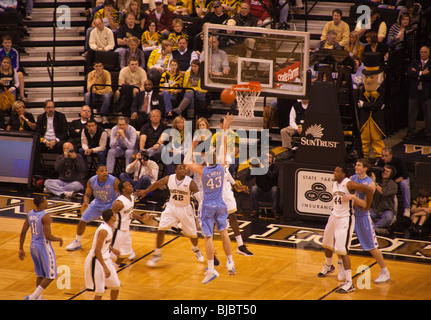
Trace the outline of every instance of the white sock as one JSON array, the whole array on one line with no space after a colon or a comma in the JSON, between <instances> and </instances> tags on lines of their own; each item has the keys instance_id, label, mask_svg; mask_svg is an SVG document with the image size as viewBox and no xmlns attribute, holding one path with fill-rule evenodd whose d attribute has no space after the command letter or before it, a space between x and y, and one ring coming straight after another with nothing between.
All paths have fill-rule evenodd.
<instances>
[{"instance_id":1,"label":"white sock","mask_svg":"<svg viewBox=\"0 0 431 320\"><path fill-rule=\"evenodd\" d=\"M83 235L76 235L76 241L81 242L82 236Z\"/></svg>"},{"instance_id":2,"label":"white sock","mask_svg":"<svg viewBox=\"0 0 431 320\"><path fill-rule=\"evenodd\" d=\"M346 282L352 282L351 270L350 269L346 269L345 272L345 276Z\"/></svg>"},{"instance_id":3,"label":"white sock","mask_svg":"<svg viewBox=\"0 0 431 320\"><path fill-rule=\"evenodd\" d=\"M197 246L192 246L192 250L195 251L196 251L200 248Z\"/></svg>"},{"instance_id":4,"label":"white sock","mask_svg":"<svg viewBox=\"0 0 431 320\"><path fill-rule=\"evenodd\" d=\"M326 264L327 266L331 266L332 264L332 257L328 258L329 257L325 257Z\"/></svg>"},{"instance_id":5,"label":"white sock","mask_svg":"<svg viewBox=\"0 0 431 320\"><path fill-rule=\"evenodd\" d=\"M214 270L214 259L210 260L208 260L208 270Z\"/></svg>"},{"instance_id":6,"label":"white sock","mask_svg":"<svg viewBox=\"0 0 431 320\"><path fill-rule=\"evenodd\" d=\"M161 255L161 249L159 248L155 248L154 251L154 255Z\"/></svg>"},{"instance_id":7,"label":"white sock","mask_svg":"<svg viewBox=\"0 0 431 320\"><path fill-rule=\"evenodd\" d=\"M232 255L228 255L227 257L227 261L231 263L232 261L233 263L233 260Z\"/></svg>"},{"instance_id":8,"label":"white sock","mask_svg":"<svg viewBox=\"0 0 431 320\"><path fill-rule=\"evenodd\" d=\"M238 246L242 246L243 244L242 236L240 235L238 236L235 237L235 238L238 245Z\"/></svg>"},{"instance_id":9,"label":"white sock","mask_svg":"<svg viewBox=\"0 0 431 320\"><path fill-rule=\"evenodd\" d=\"M32 295L35 299L39 298L39 297L42 293L44 289L44 288L39 285L36 289L32 294Z\"/></svg>"}]
</instances>

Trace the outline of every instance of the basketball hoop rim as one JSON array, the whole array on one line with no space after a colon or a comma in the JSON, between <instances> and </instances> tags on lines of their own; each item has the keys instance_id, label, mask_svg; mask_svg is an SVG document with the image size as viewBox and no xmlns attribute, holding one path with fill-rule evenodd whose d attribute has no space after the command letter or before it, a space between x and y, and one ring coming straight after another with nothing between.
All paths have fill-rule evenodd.
<instances>
[{"instance_id":1,"label":"basketball hoop rim","mask_svg":"<svg viewBox=\"0 0 431 320\"><path fill-rule=\"evenodd\" d=\"M261 90L260 82L250 82L247 84L242 84L232 85L231 89L235 91L250 92L260 92Z\"/></svg>"}]
</instances>

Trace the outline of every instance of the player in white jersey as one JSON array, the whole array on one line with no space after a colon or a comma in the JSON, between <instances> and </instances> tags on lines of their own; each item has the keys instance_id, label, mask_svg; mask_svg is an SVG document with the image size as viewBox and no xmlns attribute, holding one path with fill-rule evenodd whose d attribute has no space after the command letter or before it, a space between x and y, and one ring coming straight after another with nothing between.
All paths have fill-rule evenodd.
<instances>
[{"instance_id":1,"label":"player in white jersey","mask_svg":"<svg viewBox=\"0 0 431 320\"><path fill-rule=\"evenodd\" d=\"M333 208L325 228L322 244L325 255L325 266L317 276L324 277L333 272L335 269L332 263L332 256L334 252L342 259L345 275L345 281L336 292L339 293L347 293L355 290L352 280L350 259L348 255L348 252L354 227L353 202L355 197L354 192L358 191L366 193L367 197L367 204L368 210L371 206L373 191L370 187L352 181L346 177L346 169L338 165L334 171L334 182L332 191L333 199Z\"/></svg>"},{"instance_id":2,"label":"player in white jersey","mask_svg":"<svg viewBox=\"0 0 431 320\"><path fill-rule=\"evenodd\" d=\"M105 209L102 214L103 221L96 231L94 237L91 250L90 251L86 258L84 267L85 273L85 283L87 290L94 291L95 295L94 300L101 300L105 290L105 287L111 289L111 300L117 300L121 284L114 264L111 258L111 252L118 256L120 252L112 247L112 242L113 234L112 227L116 220L116 216L111 209Z\"/></svg>"},{"instance_id":3,"label":"player in white jersey","mask_svg":"<svg viewBox=\"0 0 431 320\"><path fill-rule=\"evenodd\" d=\"M186 175L186 168L184 164L178 164L175 169L175 174L166 176L154 183L148 188L144 190L137 190L136 195L140 197L145 197L148 193L161 187L167 185L170 192L170 197L160 218L156 242L156 247L153 256L147 263L148 266L154 267L161 259L161 248L163 244L165 231L172 227L177 227L179 222L181 223L182 231L186 236L190 237L192 244L192 249L196 257L199 262L204 262L204 258L198 246L198 240L196 223L194 209L191 204L191 197L193 193L196 197L200 193L196 183L190 177Z\"/></svg>"},{"instance_id":4,"label":"player in white jersey","mask_svg":"<svg viewBox=\"0 0 431 320\"><path fill-rule=\"evenodd\" d=\"M134 206L135 196L133 195L134 189L132 184L127 181L123 181L118 184L118 189L121 194L114 202L111 209L117 215L116 222L113 229L114 230L112 246L120 252L119 258L116 262L117 264L121 264L123 260L127 258L130 260L136 259L136 255L132 247L132 241L130 233L130 224L133 219L146 220L149 216L146 214L142 216L134 211Z\"/></svg>"},{"instance_id":5,"label":"player in white jersey","mask_svg":"<svg viewBox=\"0 0 431 320\"><path fill-rule=\"evenodd\" d=\"M47 288L52 281L57 278L57 266L55 253L51 245L51 241L58 241L61 247L63 243L62 239L51 234L51 219L50 214L44 211L48 206L48 202L45 196L35 196L33 201L36 207L36 209L30 211L27 216L24 222L20 236L19 247L19 256L20 260L24 260L25 256L24 248L23 248L27 231L30 229L32 234L30 248L31 257L34 263L34 267L37 278L36 285L36 289L32 294L25 297L26 300L42 300L42 291Z\"/></svg>"}]
</instances>

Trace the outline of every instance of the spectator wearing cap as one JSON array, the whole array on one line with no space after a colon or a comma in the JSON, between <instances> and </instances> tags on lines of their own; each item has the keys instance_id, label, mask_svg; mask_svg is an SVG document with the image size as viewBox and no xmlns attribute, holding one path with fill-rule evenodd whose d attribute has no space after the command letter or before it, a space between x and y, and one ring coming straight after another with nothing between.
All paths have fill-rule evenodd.
<instances>
[{"instance_id":1,"label":"spectator wearing cap","mask_svg":"<svg viewBox=\"0 0 431 320\"><path fill-rule=\"evenodd\" d=\"M223 24L229 17L229 16L225 11L224 13L223 7L220 1L214 1L213 4L214 11L212 11L205 15L205 16L202 20L202 24L206 23L219 24Z\"/></svg>"},{"instance_id":2,"label":"spectator wearing cap","mask_svg":"<svg viewBox=\"0 0 431 320\"><path fill-rule=\"evenodd\" d=\"M155 0L155 8L149 13L146 24L145 30L148 30L148 24L152 21L156 21L157 25L157 30L162 34L164 38L167 38L172 31L172 25L173 17L172 13L168 10L167 6L164 6L162 0Z\"/></svg>"}]
</instances>

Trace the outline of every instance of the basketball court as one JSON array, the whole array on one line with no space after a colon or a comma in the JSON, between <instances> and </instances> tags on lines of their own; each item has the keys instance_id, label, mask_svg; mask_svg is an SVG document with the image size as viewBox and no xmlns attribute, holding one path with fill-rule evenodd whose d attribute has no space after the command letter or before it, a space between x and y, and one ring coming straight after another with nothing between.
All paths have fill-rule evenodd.
<instances>
[{"instance_id":1,"label":"basketball court","mask_svg":"<svg viewBox=\"0 0 431 320\"><path fill-rule=\"evenodd\" d=\"M356 288L354 292L343 295L334 292L340 284L335 273L323 279L317 277L325 262L321 243L331 197L307 198L310 210L300 210L303 199L317 185L305 184L305 180L321 179L326 182L318 185L325 192L335 165L346 158L346 145L341 124L333 120L340 118L337 101L331 84L321 84L313 94L310 90L309 34L262 28L245 28L206 24L204 28L204 47L208 48L212 35L220 38L220 48L228 54L230 70L224 76L214 75L210 70L211 51L205 51L203 87L220 92L235 86L240 120L253 119L254 98L277 97L293 99L311 97L310 105L320 105L304 125L308 130L304 142L298 151L298 162L289 164L282 173L283 204L289 218L280 224L269 216L254 221L242 213L243 203L239 202L240 214L238 218L243 238L253 256L247 257L236 254L236 244L231 231L231 238L237 275L227 276L221 241L216 235L215 243L217 256L221 263L217 268L221 276L206 285L202 285L206 264L196 261L188 238L173 230L167 233L162 251L163 259L155 269L146 265L154 250L158 220L163 203L158 203L152 210L157 215L144 223L133 221L131 226L132 242L137 257L117 270L122 285L119 296L120 300L142 300L173 301L168 305L155 304L160 315L172 315L178 307L200 301L233 304L234 299L242 303L256 304L261 316L270 310L285 311L283 304L259 304L259 301L294 300L431 300L431 241L403 239L400 234L392 238L377 237L391 275L391 281L377 285L372 281L379 275L379 268L374 259L362 249L356 238L353 239L351 257L353 282ZM27 256L24 262L18 259L19 236L25 216L33 208L32 193L13 190L3 191L0 200L0 256L2 263L0 267L0 300L21 300L35 289L35 276L29 250L30 234L26 237L25 251ZM88 225L82 241L83 249L71 253L64 248L74 240L81 199L70 201L49 196L49 211L53 217L52 233L63 238L63 247L53 244L56 253L59 276L43 294L45 300L92 300L94 294L86 290L84 280L84 261L91 247L93 235L100 220ZM200 234L200 250L205 253L203 238ZM152 303L144 304L146 313ZM246 98L241 101L240 94L245 93ZM138 203L135 210L144 210ZM109 292L105 292L104 299L109 299ZM339 142L333 147L329 147L333 141Z\"/></svg>"},{"instance_id":2,"label":"basketball court","mask_svg":"<svg viewBox=\"0 0 431 320\"><path fill-rule=\"evenodd\" d=\"M343 295L334 292L340 284L335 274L319 279L317 274L323 266L324 258L321 246L324 225L309 227L295 223L278 224L271 218L252 221L240 215L238 219L245 243L254 256L247 257L236 254L236 242L232 240L236 273L235 277L227 275L221 241L216 237L216 253L220 261L220 266L216 267L220 274L218 278L206 285L201 284L207 263L198 263L192 252L189 239L174 231L167 233L162 251L163 259L156 268L150 268L146 264L154 249L158 220L157 216L144 224L138 221L133 221L131 229L133 248L138 258L117 269L122 285L119 298L123 300L172 300L172 307L183 301L189 303L195 300L228 301L236 300L254 302L259 305L258 300L431 300L431 242L377 237L391 274L391 279L388 283L376 285L373 281L378 275L379 269L374 259L362 251L359 244L354 239L351 254L353 280L356 287L356 292ZM53 217L52 234L63 237L64 245L53 244L56 253L59 278L50 285L43 295L45 300L93 300L93 293L85 290L83 263L90 248L98 221L87 227L82 243L82 250L70 252L64 249L74 239L80 203L76 202L50 200L48 210ZM25 244L26 260L21 262L18 258L19 235L25 215L32 207L32 198L12 196L0 196L0 244L2 264L0 268L0 300L21 300L34 290L35 276L29 250L30 237L28 233ZM200 236L200 248L204 252L204 241ZM108 291L103 299L109 299Z\"/></svg>"}]
</instances>

